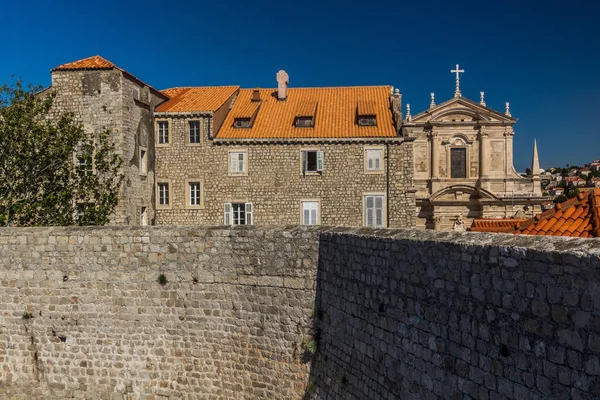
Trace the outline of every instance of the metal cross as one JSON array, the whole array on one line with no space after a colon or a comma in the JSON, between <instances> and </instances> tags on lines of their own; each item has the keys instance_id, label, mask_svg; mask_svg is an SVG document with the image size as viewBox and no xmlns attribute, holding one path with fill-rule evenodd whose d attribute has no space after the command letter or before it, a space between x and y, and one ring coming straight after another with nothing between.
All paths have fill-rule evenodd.
<instances>
[{"instance_id":1,"label":"metal cross","mask_svg":"<svg viewBox=\"0 0 600 400\"><path fill-rule=\"evenodd\" d=\"M456 85L454 97L461 97L460 86L460 73L464 73L466 71L459 69L459 64L456 64L456 68L455 70L451 70L451 73L456 73Z\"/></svg>"}]
</instances>

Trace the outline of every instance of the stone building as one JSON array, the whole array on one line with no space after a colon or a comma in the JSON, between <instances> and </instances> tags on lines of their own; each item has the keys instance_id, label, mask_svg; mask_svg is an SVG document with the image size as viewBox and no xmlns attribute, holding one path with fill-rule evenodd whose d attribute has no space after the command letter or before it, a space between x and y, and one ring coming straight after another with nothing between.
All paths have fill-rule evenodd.
<instances>
[{"instance_id":1,"label":"stone building","mask_svg":"<svg viewBox=\"0 0 600 400\"><path fill-rule=\"evenodd\" d=\"M93 134L109 129L112 133L114 141L123 161L121 172L125 177L119 193L119 200L112 223L118 225L138 225L142 219L149 222L153 216L154 170L154 130L153 113L156 106L168 99L166 95L141 81L134 76L101 57L97 56L59 66L53 69L51 89L56 95L53 107L58 112L71 111L82 124L85 131Z\"/></svg>"},{"instance_id":2,"label":"stone building","mask_svg":"<svg viewBox=\"0 0 600 400\"><path fill-rule=\"evenodd\" d=\"M541 211L540 204L547 199L542 196L539 172L540 168L535 145L532 166L533 177L522 177L513 168L513 126L517 120L511 116L508 103L504 114L486 106L483 91L479 103L461 97L458 74L462 71L457 66L456 90L453 98L436 106L432 92L430 108L412 117L408 111L402 129L402 136L414 139L414 186L416 190L417 227L441 230L464 230L474 218L503 218L515 215L533 216L534 212Z\"/></svg>"},{"instance_id":3,"label":"stone building","mask_svg":"<svg viewBox=\"0 0 600 400\"><path fill-rule=\"evenodd\" d=\"M389 86L317 88L288 88L289 76L282 70L277 75L278 89L241 89L237 86L223 87L185 87L158 91L103 58L96 56L54 68L52 88L58 95L56 109L74 111L89 133L111 128L124 159L125 180L114 224L141 224L318 224L347 226L414 227L415 210L412 186L412 140L398 135L402 119L400 94Z\"/></svg>"}]
</instances>

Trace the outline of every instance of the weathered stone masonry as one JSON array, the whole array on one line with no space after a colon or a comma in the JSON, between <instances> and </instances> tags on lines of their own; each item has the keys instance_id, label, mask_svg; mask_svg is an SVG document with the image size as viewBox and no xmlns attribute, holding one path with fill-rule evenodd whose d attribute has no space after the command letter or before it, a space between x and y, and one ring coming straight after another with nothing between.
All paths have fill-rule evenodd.
<instances>
[{"instance_id":1,"label":"weathered stone masonry","mask_svg":"<svg viewBox=\"0 0 600 400\"><path fill-rule=\"evenodd\" d=\"M312 399L426 399L430 398L485 399L598 398L600 391L600 297L598 277L600 242L593 240L418 231L287 227L262 228L246 227L170 227L124 228L42 228L0 229L0 299L0 397L43 399L85 398L96 399L188 398L233 399L300 399L306 393ZM311 339L313 328L318 341L316 355L306 354L302 341ZM168 281L163 287L156 281L162 273Z\"/></svg>"}]
</instances>

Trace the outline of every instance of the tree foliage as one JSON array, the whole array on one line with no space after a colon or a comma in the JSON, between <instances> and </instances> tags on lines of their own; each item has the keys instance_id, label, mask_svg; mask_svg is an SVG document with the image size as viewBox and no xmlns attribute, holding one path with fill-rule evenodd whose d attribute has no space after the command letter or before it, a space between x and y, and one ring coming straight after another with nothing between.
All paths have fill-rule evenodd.
<instances>
[{"instance_id":1,"label":"tree foliage","mask_svg":"<svg viewBox=\"0 0 600 400\"><path fill-rule=\"evenodd\" d=\"M40 88L31 86L24 88L21 82L0 86L0 226L81 225L102 225L107 223L118 202L117 196L123 177L119 172L122 162L111 139L110 131L91 134L85 132L81 124L76 121L72 113L57 114L52 108L54 96L51 92L38 92Z\"/></svg>"}]
</instances>

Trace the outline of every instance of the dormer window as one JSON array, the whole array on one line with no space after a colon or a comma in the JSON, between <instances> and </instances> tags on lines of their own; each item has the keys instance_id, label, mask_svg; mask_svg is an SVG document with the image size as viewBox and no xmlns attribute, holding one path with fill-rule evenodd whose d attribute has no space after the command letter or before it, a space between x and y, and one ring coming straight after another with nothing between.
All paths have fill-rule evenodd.
<instances>
[{"instance_id":1,"label":"dormer window","mask_svg":"<svg viewBox=\"0 0 600 400\"><path fill-rule=\"evenodd\" d=\"M313 117L297 117L296 119L295 126L298 127L313 127Z\"/></svg>"},{"instance_id":2,"label":"dormer window","mask_svg":"<svg viewBox=\"0 0 600 400\"><path fill-rule=\"evenodd\" d=\"M234 127L237 128L250 128L251 126L251 118L235 118L234 121Z\"/></svg>"},{"instance_id":3,"label":"dormer window","mask_svg":"<svg viewBox=\"0 0 600 400\"><path fill-rule=\"evenodd\" d=\"M376 126L376 116L374 115L361 115L363 116L359 116L359 126Z\"/></svg>"}]
</instances>

